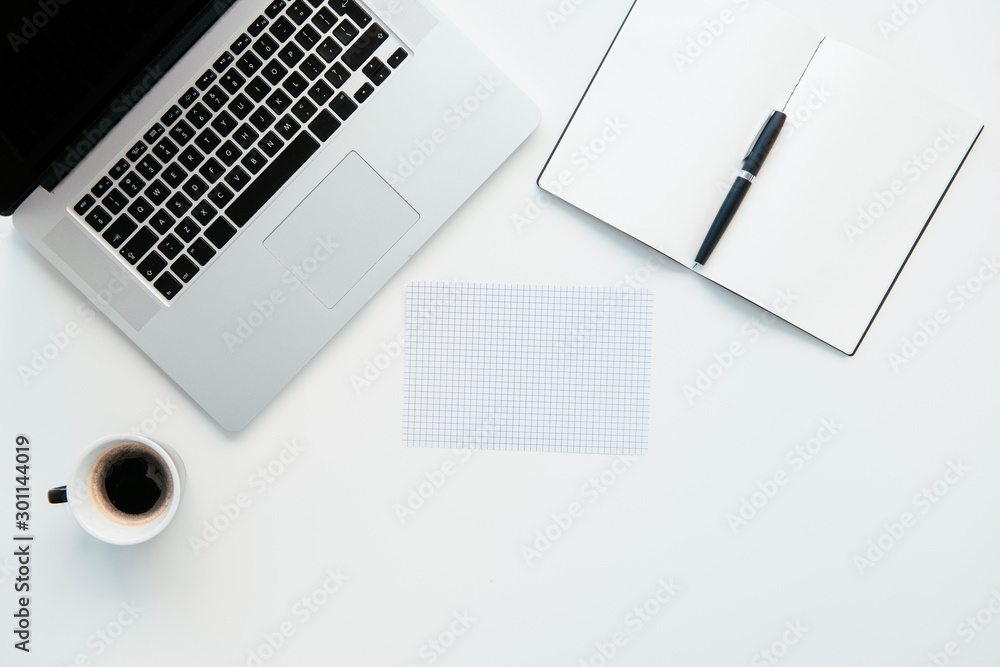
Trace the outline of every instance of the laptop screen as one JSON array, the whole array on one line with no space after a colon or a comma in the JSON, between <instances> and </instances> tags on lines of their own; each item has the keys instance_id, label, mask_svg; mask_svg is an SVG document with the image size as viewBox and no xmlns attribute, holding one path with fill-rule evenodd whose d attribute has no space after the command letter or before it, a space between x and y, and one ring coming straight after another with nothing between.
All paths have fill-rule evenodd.
<instances>
[{"instance_id":1,"label":"laptop screen","mask_svg":"<svg viewBox=\"0 0 1000 667\"><path fill-rule=\"evenodd\" d=\"M43 174L48 171L45 181L55 183L77 163L83 156L164 73L154 64L161 53L214 0L3 0L0 4L0 87L0 211L8 213L37 186ZM215 2L223 11L227 3Z\"/></svg>"}]
</instances>

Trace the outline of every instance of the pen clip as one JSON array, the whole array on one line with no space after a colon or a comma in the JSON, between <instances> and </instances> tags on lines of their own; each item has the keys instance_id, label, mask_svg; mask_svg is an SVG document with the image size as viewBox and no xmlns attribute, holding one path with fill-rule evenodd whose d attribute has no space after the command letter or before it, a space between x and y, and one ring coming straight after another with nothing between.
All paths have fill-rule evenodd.
<instances>
[{"instance_id":1,"label":"pen clip","mask_svg":"<svg viewBox=\"0 0 1000 667\"><path fill-rule=\"evenodd\" d=\"M772 110L763 122L742 159L745 162L749 157L758 143L765 128L776 112L776 110Z\"/></svg>"}]
</instances>

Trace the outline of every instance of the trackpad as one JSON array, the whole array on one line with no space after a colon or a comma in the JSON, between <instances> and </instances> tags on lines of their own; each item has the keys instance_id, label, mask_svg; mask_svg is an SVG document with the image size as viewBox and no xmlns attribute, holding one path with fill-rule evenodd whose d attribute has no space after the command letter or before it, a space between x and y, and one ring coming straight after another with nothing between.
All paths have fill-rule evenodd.
<instances>
[{"instance_id":1,"label":"trackpad","mask_svg":"<svg viewBox=\"0 0 1000 667\"><path fill-rule=\"evenodd\" d=\"M355 152L350 152L264 241L264 246L328 308L334 307L419 218L419 214Z\"/></svg>"}]
</instances>

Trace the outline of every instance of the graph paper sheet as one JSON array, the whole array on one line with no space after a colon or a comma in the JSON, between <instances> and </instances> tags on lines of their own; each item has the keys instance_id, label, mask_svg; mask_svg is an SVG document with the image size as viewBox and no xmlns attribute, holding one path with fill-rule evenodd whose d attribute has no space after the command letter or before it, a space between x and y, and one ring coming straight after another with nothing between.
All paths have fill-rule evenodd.
<instances>
[{"instance_id":1,"label":"graph paper sheet","mask_svg":"<svg viewBox=\"0 0 1000 667\"><path fill-rule=\"evenodd\" d=\"M405 446L617 454L642 454L647 450L651 353L652 292L634 289L415 282L407 285L403 439Z\"/></svg>"}]
</instances>

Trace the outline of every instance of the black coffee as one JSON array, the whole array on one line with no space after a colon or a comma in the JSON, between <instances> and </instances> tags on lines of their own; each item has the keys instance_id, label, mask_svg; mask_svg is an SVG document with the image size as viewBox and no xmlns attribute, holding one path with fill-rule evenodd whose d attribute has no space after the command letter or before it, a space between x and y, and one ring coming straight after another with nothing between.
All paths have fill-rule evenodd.
<instances>
[{"instance_id":1,"label":"black coffee","mask_svg":"<svg viewBox=\"0 0 1000 667\"><path fill-rule=\"evenodd\" d=\"M172 495L172 482L165 463L155 451L139 443L126 443L107 451L95 464L91 483L95 499L107 514L119 521L127 523L145 522L157 516L165 509Z\"/></svg>"}]
</instances>

